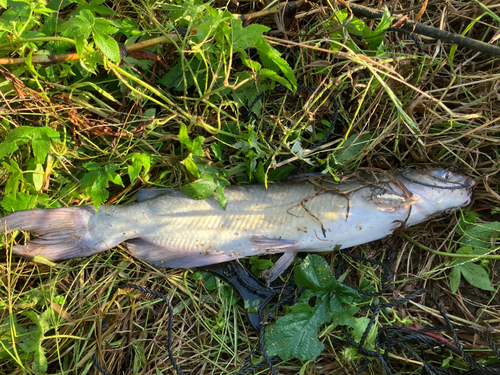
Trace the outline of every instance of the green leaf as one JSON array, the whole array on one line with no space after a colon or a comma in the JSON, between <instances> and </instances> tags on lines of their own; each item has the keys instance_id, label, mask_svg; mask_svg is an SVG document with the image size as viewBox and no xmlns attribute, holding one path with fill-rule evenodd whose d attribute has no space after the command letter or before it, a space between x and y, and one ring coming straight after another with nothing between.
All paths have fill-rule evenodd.
<instances>
[{"instance_id":1,"label":"green leaf","mask_svg":"<svg viewBox=\"0 0 500 375\"><path fill-rule=\"evenodd\" d=\"M469 262L457 267L466 280L472 285L476 287L484 290L493 291L496 289L492 287L489 276L484 268L472 262Z\"/></svg>"},{"instance_id":2,"label":"green leaf","mask_svg":"<svg viewBox=\"0 0 500 375\"><path fill-rule=\"evenodd\" d=\"M339 150L335 155L335 159L339 164L343 164L362 154L362 152L368 145L371 138L371 134L364 134L360 136L356 134L353 134L346 139Z\"/></svg>"},{"instance_id":3,"label":"green leaf","mask_svg":"<svg viewBox=\"0 0 500 375\"><path fill-rule=\"evenodd\" d=\"M33 152L39 163L43 163L50 149L50 142L54 142L58 143L60 142L59 138L60 136L58 132L48 127L36 127L22 126L14 129L9 132L5 141L0 144L0 159L6 156L10 155L18 149L18 146L25 144L32 140Z\"/></svg>"},{"instance_id":4,"label":"green leaf","mask_svg":"<svg viewBox=\"0 0 500 375\"><path fill-rule=\"evenodd\" d=\"M222 143L218 142L212 142L210 145L211 148L214 154L220 162L221 161L224 159L223 151L225 147Z\"/></svg>"},{"instance_id":5,"label":"green leaf","mask_svg":"<svg viewBox=\"0 0 500 375\"><path fill-rule=\"evenodd\" d=\"M274 264L273 262L268 259L262 258L258 256L252 256L249 261L256 269L260 271L265 270L271 268Z\"/></svg>"},{"instance_id":6,"label":"green leaf","mask_svg":"<svg viewBox=\"0 0 500 375\"><path fill-rule=\"evenodd\" d=\"M120 62L120 52L119 47L117 41L108 35L99 33L95 33L93 37L98 47L103 53L106 57L115 62Z\"/></svg>"},{"instance_id":7,"label":"green leaf","mask_svg":"<svg viewBox=\"0 0 500 375\"><path fill-rule=\"evenodd\" d=\"M40 207L44 207L44 204L48 202L49 198L48 194L39 194L36 196L23 193L17 193L16 196L9 194L5 196L0 204L5 211L12 212Z\"/></svg>"},{"instance_id":8,"label":"green leaf","mask_svg":"<svg viewBox=\"0 0 500 375\"><path fill-rule=\"evenodd\" d=\"M9 176L5 184L5 188L4 193L7 195L12 194L14 200L17 192L19 188L19 182L24 181L23 173L18 164L12 159L10 161L10 165L5 162L2 162L2 165L6 168L9 173Z\"/></svg>"},{"instance_id":9,"label":"green leaf","mask_svg":"<svg viewBox=\"0 0 500 375\"><path fill-rule=\"evenodd\" d=\"M299 303L293 306L290 313L278 319L277 323L267 327L265 338L266 347L269 357L277 355L285 361L294 358L302 360L313 360L319 356L325 347L317 338L319 327L326 322L330 321L331 317L327 316L328 304L328 300L333 297L330 293L317 301L315 306L311 307L308 302L310 295L305 291L302 295Z\"/></svg>"},{"instance_id":10,"label":"green leaf","mask_svg":"<svg viewBox=\"0 0 500 375\"><path fill-rule=\"evenodd\" d=\"M37 375L41 375L46 373L48 368L48 363L44 353L44 350L42 346L42 342L40 340L35 350L34 361L33 359L32 368L33 372Z\"/></svg>"},{"instance_id":11,"label":"green leaf","mask_svg":"<svg viewBox=\"0 0 500 375\"><path fill-rule=\"evenodd\" d=\"M104 169L101 169L96 163L90 162L83 165L89 172L84 175L81 180L81 189L87 193L92 198L96 212L99 205L107 200L109 194L106 188L109 187L109 181L119 185L124 186L120 176L115 172L119 167L112 163L104 165Z\"/></svg>"},{"instance_id":12,"label":"green leaf","mask_svg":"<svg viewBox=\"0 0 500 375\"><path fill-rule=\"evenodd\" d=\"M376 51L383 41L385 34L386 30L392 25L392 17L386 5L385 7L382 18L376 28L366 40L369 45L371 49ZM368 26L365 28L369 30Z\"/></svg>"},{"instance_id":13,"label":"green leaf","mask_svg":"<svg viewBox=\"0 0 500 375\"><path fill-rule=\"evenodd\" d=\"M200 200L208 198L215 190L217 188L218 184L215 182L213 177L207 176L196 181L185 185L181 189L184 194L189 197L193 199Z\"/></svg>"},{"instance_id":14,"label":"green leaf","mask_svg":"<svg viewBox=\"0 0 500 375\"><path fill-rule=\"evenodd\" d=\"M262 62L265 68L272 70L277 73L282 72L291 84L294 91L296 90L297 84L296 79L290 66L285 60L280 57L280 53L269 45L267 41L262 37L255 45Z\"/></svg>"},{"instance_id":15,"label":"green leaf","mask_svg":"<svg viewBox=\"0 0 500 375\"><path fill-rule=\"evenodd\" d=\"M266 68L262 68L259 73L259 80L261 80L265 78L268 78L274 81L279 83L284 86L290 89L291 89L291 86L289 81L282 77L272 70Z\"/></svg>"},{"instance_id":16,"label":"green leaf","mask_svg":"<svg viewBox=\"0 0 500 375\"><path fill-rule=\"evenodd\" d=\"M118 30L118 28L114 25L113 21L107 19L101 18L99 18L95 20L95 22L93 28L94 35L99 34L115 34Z\"/></svg>"},{"instance_id":17,"label":"green leaf","mask_svg":"<svg viewBox=\"0 0 500 375\"><path fill-rule=\"evenodd\" d=\"M38 163L33 173L33 184L36 190L41 190L43 186L44 180L44 169L42 165Z\"/></svg>"},{"instance_id":18,"label":"green leaf","mask_svg":"<svg viewBox=\"0 0 500 375\"><path fill-rule=\"evenodd\" d=\"M459 267L453 267L450 272L449 277L450 288L453 294L457 292L460 285L461 273Z\"/></svg>"},{"instance_id":19,"label":"green leaf","mask_svg":"<svg viewBox=\"0 0 500 375\"><path fill-rule=\"evenodd\" d=\"M352 335L354 340L358 343L360 343L362 337L368 326L370 319L366 317L362 317L355 319L355 324L354 329ZM372 327L365 343L363 343L363 347L367 346L371 350L375 345L375 340L377 333L378 329L376 323Z\"/></svg>"},{"instance_id":20,"label":"green leaf","mask_svg":"<svg viewBox=\"0 0 500 375\"><path fill-rule=\"evenodd\" d=\"M132 159L132 164L128 166L128 172L130 179L132 183L137 179L142 169L144 169L144 176L149 172L151 165L151 156L147 154L141 153L133 153L129 155L128 154L127 159Z\"/></svg>"},{"instance_id":21,"label":"green leaf","mask_svg":"<svg viewBox=\"0 0 500 375\"><path fill-rule=\"evenodd\" d=\"M186 168L187 171L197 178L199 178L201 177L197 166L193 159L192 154L189 154L187 158L182 162Z\"/></svg>"},{"instance_id":22,"label":"green leaf","mask_svg":"<svg viewBox=\"0 0 500 375\"><path fill-rule=\"evenodd\" d=\"M181 124L178 137L181 144L185 145L188 149L192 148L192 142L189 137L187 132L187 128L185 124Z\"/></svg>"},{"instance_id":23,"label":"green leaf","mask_svg":"<svg viewBox=\"0 0 500 375\"><path fill-rule=\"evenodd\" d=\"M299 288L308 288L314 291L331 291L337 288L337 282L332 273L329 266L323 257L315 254L309 254L300 265L301 266L295 268L295 281Z\"/></svg>"},{"instance_id":24,"label":"green leaf","mask_svg":"<svg viewBox=\"0 0 500 375\"><path fill-rule=\"evenodd\" d=\"M224 210L226 210L228 202L228 199L225 197L224 192L224 186L220 185L215 189L216 193L216 198L218 202L223 209Z\"/></svg>"},{"instance_id":25,"label":"green leaf","mask_svg":"<svg viewBox=\"0 0 500 375\"><path fill-rule=\"evenodd\" d=\"M233 48L236 50L244 50L255 45L255 43L261 40L263 33L269 31L270 29L269 27L257 24L252 24L244 28L242 26L242 21L238 19L234 21L232 27L233 41Z\"/></svg>"}]
</instances>

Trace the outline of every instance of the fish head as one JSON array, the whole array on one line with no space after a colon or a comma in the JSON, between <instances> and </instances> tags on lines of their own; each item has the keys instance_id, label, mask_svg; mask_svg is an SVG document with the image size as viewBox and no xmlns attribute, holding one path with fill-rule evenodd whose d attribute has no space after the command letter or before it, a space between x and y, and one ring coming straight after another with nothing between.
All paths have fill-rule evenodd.
<instances>
[{"instance_id":1,"label":"fish head","mask_svg":"<svg viewBox=\"0 0 500 375\"><path fill-rule=\"evenodd\" d=\"M444 169L412 168L401 173L400 179L408 190L414 195L420 198L413 204L412 209L421 216L428 217L439 213L451 211L470 204L472 195L472 190L476 183L472 178Z\"/></svg>"}]
</instances>

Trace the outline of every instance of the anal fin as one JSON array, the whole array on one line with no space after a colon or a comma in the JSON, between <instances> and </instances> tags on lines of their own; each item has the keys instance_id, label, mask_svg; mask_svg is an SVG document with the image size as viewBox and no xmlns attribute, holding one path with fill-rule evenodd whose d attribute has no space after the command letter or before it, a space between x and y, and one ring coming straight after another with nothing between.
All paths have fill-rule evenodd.
<instances>
[{"instance_id":1,"label":"anal fin","mask_svg":"<svg viewBox=\"0 0 500 375\"><path fill-rule=\"evenodd\" d=\"M156 243L155 241L142 238L136 238L126 241L127 246L132 255L149 264L162 268L193 268L230 261L239 257L237 256L231 256L227 254L209 253L201 253L190 250L186 250L167 246Z\"/></svg>"},{"instance_id":2,"label":"anal fin","mask_svg":"<svg viewBox=\"0 0 500 375\"><path fill-rule=\"evenodd\" d=\"M258 248L263 250L284 249L290 249L297 246L298 241L294 240L277 238L271 238L263 236L252 236L251 239L252 244Z\"/></svg>"}]
</instances>

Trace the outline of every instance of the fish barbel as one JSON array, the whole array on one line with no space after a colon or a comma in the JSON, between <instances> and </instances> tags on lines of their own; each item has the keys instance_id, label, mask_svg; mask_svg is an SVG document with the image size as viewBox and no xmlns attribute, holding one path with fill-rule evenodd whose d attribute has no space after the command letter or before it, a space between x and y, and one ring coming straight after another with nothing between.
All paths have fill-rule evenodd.
<instances>
[{"instance_id":1,"label":"fish barbel","mask_svg":"<svg viewBox=\"0 0 500 375\"><path fill-rule=\"evenodd\" d=\"M442 169L411 169L405 171L366 173L342 183L320 181L315 183L308 181L270 184L267 189L262 185L227 186L224 191L229 203L224 211L214 197L196 201L175 190L141 190L138 194L138 203L122 206L100 206L96 214L93 206L86 206L50 209L34 209L17 212L0 219L1 230L5 233L18 230L33 232L40 235L23 245L14 245L13 253L31 258L38 254L53 260L91 256L125 242L132 255L150 264L164 268L191 268L224 262L247 256L285 252L279 272L288 266L297 252L322 252L359 245L386 237L403 223L408 226L420 223L437 213L469 204L475 182L470 178Z\"/></svg>"}]
</instances>

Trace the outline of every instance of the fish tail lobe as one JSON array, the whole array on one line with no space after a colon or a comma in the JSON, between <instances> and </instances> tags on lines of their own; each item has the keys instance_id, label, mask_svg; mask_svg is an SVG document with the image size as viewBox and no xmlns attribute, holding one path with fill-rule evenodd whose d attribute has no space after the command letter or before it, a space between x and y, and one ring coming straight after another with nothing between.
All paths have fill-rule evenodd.
<instances>
[{"instance_id":1,"label":"fish tail lobe","mask_svg":"<svg viewBox=\"0 0 500 375\"><path fill-rule=\"evenodd\" d=\"M81 207L74 207L51 209L35 209L16 212L0 219L0 232L7 233L17 230L35 232L38 236L22 245L18 244L13 247L14 254L32 258L37 254L53 260L69 259L89 256L107 249L107 245L92 235L89 229L89 224L95 214L92 206L83 206Z\"/></svg>"}]
</instances>

